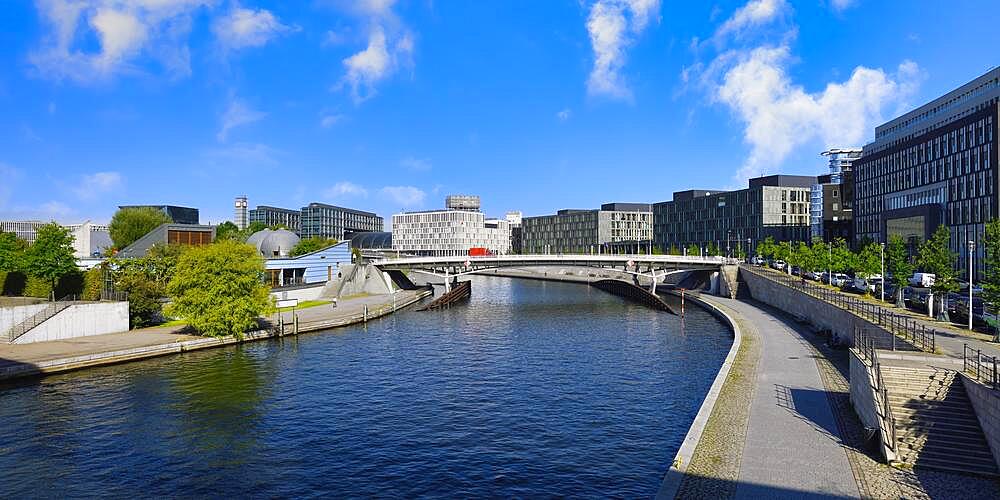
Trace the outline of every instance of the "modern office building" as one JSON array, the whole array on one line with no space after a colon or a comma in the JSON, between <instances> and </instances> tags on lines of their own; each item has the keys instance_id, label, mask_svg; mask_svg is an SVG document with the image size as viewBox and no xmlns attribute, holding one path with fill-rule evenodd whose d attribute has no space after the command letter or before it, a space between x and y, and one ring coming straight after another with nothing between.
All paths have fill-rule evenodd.
<instances>
[{"instance_id":1,"label":"modern office building","mask_svg":"<svg viewBox=\"0 0 1000 500\"><path fill-rule=\"evenodd\" d=\"M120 209L129 208L153 208L163 212L176 224L187 224L196 225L200 224L199 210L195 208L167 205L128 205L126 206L119 206Z\"/></svg>"},{"instance_id":2,"label":"modern office building","mask_svg":"<svg viewBox=\"0 0 1000 500\"><path fill-rule=\"evenodd\" d=\"M236 197L234 208L234 224L241 230L246 229L248 225L248 201L246 195Z\"/></svg>"},{"instance_id":3,"label":"modern office building","mask_svg":"<svg viewBox=\"0 0 1000 500\"><path fill-rule=\"evenodd\" d=\"M0 232L14 233L20 239L30 244L35 241L37 228L46 224L45 222L37 221L0 221Z\"/></svg>"},{"instance_id":4,"label":"modern office building","mask_svg":"<svg viewBox=\"0 0 1000 500\"><path fill-rule=\"evenodd\" d=\"M523 252L527 254L536 253L603 253L609 251L611 246L623 242L645 242L644 247L651 240L653 218L650 204L638 203L607 203L596 209L585 210L575 209L558 210L557 214L522 218L522 242Z\"/></svg>"},{"instance_id":5,"label":"modern office building","mask_svg":"<svg viewBox=\"0 0 1000 500\"><path fill-rule=\"evenodd\" d=\"M810 202L810 223L812 240L830 242L840 237L852 245L854 241L853 218L853 194L854 182L852 164L861 156L862 150L858 148L847 148L843 149L830 149L820 154L829 159L829 174L819 176L816 184L812 186Z\"/></svg>"},{"instance_id":6,"label":"modern office building","mask_svg":"<svg viewBox=\"0 0 1000 500\"><path fill-rule=\"evenodd\" d=\"M312 203L301 209L300 236L304 238L318 237L343 241L351 238L355 233L364 232L378 232L383 230L384 223L382 218L373 213L318 203Z\"/></svg>"},{"instance_id":7,"label":"modern office building","mask_svg":"<svg viewBox=\"0 0 1000 500\"><path fill-rule=\"evenodd\" d=\"M262 223L268 227L275 227L279 226L284 227L296 234L301 234L301 211L262 205L259 205L254 209L249 210L248 218L249 223L258 222Z\"/></svg>"},{"instance_id":8,"label":"modern office building","mask_svg":"<svg viewBox=\"0 0 1000 500\"><path fill-rule=\"evenodd\" d=\"M523 216L521 211L510 211L505 214L505 219L510 224L511 238L511 248L510 253L515 254L522 254L522 224Z\"/></svg>"},{"instance_id":9,"label":"modern office building","mask_svg":"<svg viewBox=\"0 0 1000 500\"><path fill-rule=\"evenodd\" d=\"M957 254L956 269L967 270L967 242L976 241L974 280L982 274L984 223L998 216L998 130L1000 91L1000 67L995 69L916 109L876 127L874 141L864 146L862 157L854 162L855 188L854 216L856 237L884 243L890 235L899 235L906 239L912 252L943 223L949 230L951 250Z\"/></svg>"},{"instance_id":10,"label":"modern office building","mask_svg":"<svg viewBox=\"0 0 1000 500\"><path fill-rule=\"evenodd\" d=\"M392 250L420 255L439 256L467 255L471 248L483 248L495 254L502 255L510 252L510 223L504 219L488 219L479 209L479 196L450 196L445 199L448 209L400 213L392 216Z\"/></svg>"},{"instance_id":11,"label":"modern office building","mask_svg":"<svg viewBox=\"0 0 1000 500\"><path fill-rule=\"evenodd\" d=\"M62 226L69 230L74 239L74 256L78 258L88 258L102 253L113 246L110 237L107 226L94 224L88 221L80 224L72 224ZM36 241L37 229L47 223L39 221L0 221L0 232L8 232L13 233L19 238L31 245Z\"/></svg>"},{"instance_id":12,"label":"modern office building","mask_svg":"<svg viewBox=\"0 0 1000 500\"><path fill-rule=\"evenodd\" d=\"M692 245L700 247L714 246L724 253L729 249L734 253L746 250L747 245L753 246L762 239L771 237L776 241L810 241L810 195L812 187L817 181L816 176L772 175L748 180L748 188L734 191L692 190L675 192L671 201L653 204L654 230L654 244L665 251L673 247L682 249Z\"/></svg>"}]
</instances>

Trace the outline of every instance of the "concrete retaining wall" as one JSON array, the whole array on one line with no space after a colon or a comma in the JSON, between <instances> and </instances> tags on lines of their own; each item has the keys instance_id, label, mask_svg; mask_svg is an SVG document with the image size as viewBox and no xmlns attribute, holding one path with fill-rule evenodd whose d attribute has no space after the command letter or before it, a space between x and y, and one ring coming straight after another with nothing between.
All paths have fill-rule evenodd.
<instances>
[{"instance_id":1,"label":"concrete retaining wall","mask_svg":"<svg viewBox=\"0 0 1000 500\"><path fill-rule=\"evenodd\" d=\"M18 338L14 343L21 344L62 339L129 331L129 311L128 302L99 302L73 305L60 312Z\"/></svg>"},{"instance_id":2,"label":"concrete retaining wall","mask_svg":"<svg viewBox=\"0 0 1000 500\"><path fill-rule=\"evenodd\" d=\"M40 304L17 306L0 308L0 335L4 334L13 327L19 324L39 312L45 309L48 305L47 303Z\"/></svg>"},{"instance_id":3,"label":"concrete retaining wall","mask_svg":"<svg viewBox=\"0 0 1000 500\"><path fill-rule=\"evenodd\" d=\"M322 282L308 286L295 288L286 290L272 290L270 295L277 300L297 299L301 302L305 301L318 300L323 292L326 283Z\"/></svg>"},{"instance_id":4,"label":"concrete retaining wall","mask_svg":"<svg viewBox=\"0 0 1000 500\"><path fill-rule=\"evenodd\" d=\"M897 458L890 448L885 446L886 442L892 438L888 436L888 429L884 428L879 410L882 404L882 396L877 390L876 382L868 364L852 349L849 354L850 364L850 401L855 411L865 428L879 429L882 457L887 463Z\"/></svg>"},{"instance_id":5,"label":"concrete retaining wall","mask_svg":"<svg viewBox=\"0 0 1000 500\"><path fill-rule=\"evenodd\" d=\"M1000 467L1000 392L999 392L973 380L963 373L961 375L962 381L993 455L998 467Z\"/></svg>"},{"instance_id":6,"label":"concrete retaining wall","mask_svg":"<svg viewBox=\"0 0 1000 500\"><path fill-rule=\"evenodd\" d=\"M824 301L752 273L741 270L739 274L743 279L753 299L768 304L796 317L808 320L812 325L822 330L830 330L840 342L853 345L854 326L863 322L867 328L883 330L878 326L862 320L853 314Z\"/></svg>"}]
</instances>

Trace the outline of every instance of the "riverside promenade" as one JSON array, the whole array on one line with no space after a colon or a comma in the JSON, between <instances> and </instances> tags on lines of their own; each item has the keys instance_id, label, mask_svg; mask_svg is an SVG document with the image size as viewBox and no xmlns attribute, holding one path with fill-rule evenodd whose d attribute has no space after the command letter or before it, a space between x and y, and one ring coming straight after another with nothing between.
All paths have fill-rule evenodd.
<instances>
[{"instance_id":1,"label":"riverside promenade","mask_svg":"<svg viewBox=\"0 0 1000 500\"><path fill-rule=\"evenodd\" d=\"M267 319L268 326L260 330L246 333L242 339L231 336L217 338L186 334L186 326L155 327L110 334L82 337L65 340L24 344L0 344L0 380L68 371L87 367L107 365L183 352L272 338L294 334L293 312L287 311L281 313L284 332L278 328L278 314ZM395 295L375 295L343 300L338 306L324 305L296 311L298 318L298 333L317 331L360 323L390 314L432 295L430 290L397 291Z\"/></svg>"}]
</instances>

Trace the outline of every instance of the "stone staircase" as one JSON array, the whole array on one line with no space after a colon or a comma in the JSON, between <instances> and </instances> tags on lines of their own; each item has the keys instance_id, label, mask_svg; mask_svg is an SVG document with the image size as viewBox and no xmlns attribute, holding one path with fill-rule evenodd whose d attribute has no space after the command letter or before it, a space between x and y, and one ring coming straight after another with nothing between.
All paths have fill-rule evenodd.
<instances>
[{"instance_id":1,"label":"stone staircase","mask_svg":"<svg viewBox=\"0 0 1000 500\"><path fill-rule=\"evenodd\" d=\"M979 475L998 476L998 468L960 378L955 371L943 369L896 367L882 365L881 370L887 390L896 429L897 445L897 462L919 468L926 468Z\"/></svg>"}]
</instances>

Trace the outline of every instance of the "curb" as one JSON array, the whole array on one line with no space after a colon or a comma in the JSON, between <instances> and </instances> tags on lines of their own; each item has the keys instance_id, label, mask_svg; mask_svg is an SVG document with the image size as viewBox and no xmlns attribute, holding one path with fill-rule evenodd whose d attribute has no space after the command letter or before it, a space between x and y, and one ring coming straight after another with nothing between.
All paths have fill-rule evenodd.
<instances>
[{"instance_id":1,"label":"curb","mask_svg":"<svg viewBox=\"0 0 1000 500\"><path fill-rule=\"evenodd\" d=\"M727 355L683 441L669 468L666 472L656 495L656 499L672 499L676 497L689 465L714 408L715 404L728 377L742 342L742 332L736 321L727 313L717 306L697 297L685 295L685 299L689 300L703 307L718 318L729 325L734 335L734 341Z\"/></svg>"}]
</instances>

